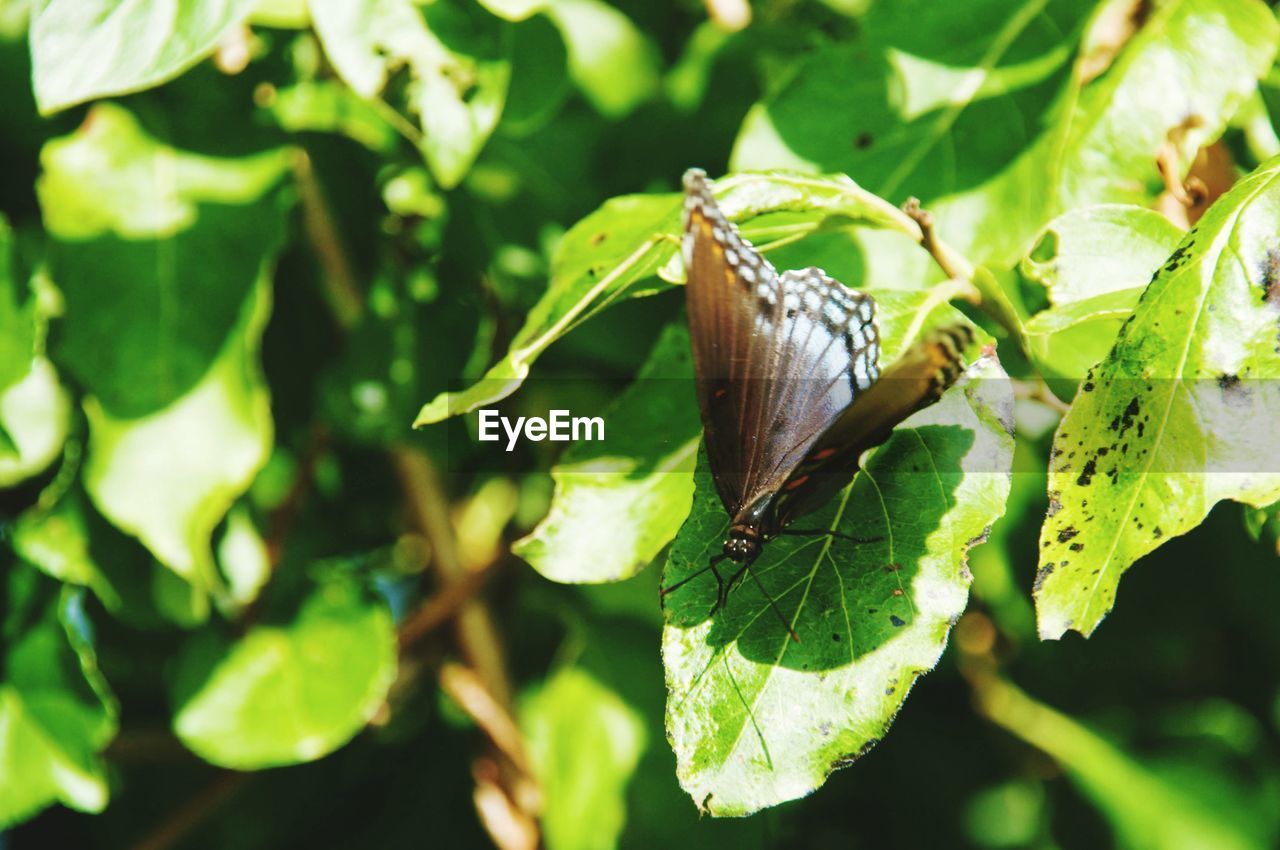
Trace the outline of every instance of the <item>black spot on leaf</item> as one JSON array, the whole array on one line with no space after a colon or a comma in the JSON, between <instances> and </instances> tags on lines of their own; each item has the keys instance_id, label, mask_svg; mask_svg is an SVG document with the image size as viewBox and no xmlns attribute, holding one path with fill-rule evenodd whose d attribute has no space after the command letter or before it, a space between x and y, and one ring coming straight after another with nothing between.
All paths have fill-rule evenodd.
<instances>
[{"instance_id":1,"label":"black spot on leaf","mask_svg":"<svg viewBox=\"0 0 1280 850\"><path fill-rule=\"evenodd\" d=\"M1038 592L1041 588L1044 582L1053 572L1056 567L1051 563L1041 567L1037 572L1033 584L1033 592Z\"/></svg>"}]
</instances>

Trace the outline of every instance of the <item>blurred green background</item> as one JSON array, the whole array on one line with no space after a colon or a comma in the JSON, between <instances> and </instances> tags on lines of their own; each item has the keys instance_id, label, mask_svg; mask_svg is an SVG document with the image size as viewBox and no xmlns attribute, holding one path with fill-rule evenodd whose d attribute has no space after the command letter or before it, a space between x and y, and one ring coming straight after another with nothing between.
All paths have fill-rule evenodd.
<instances>
[{"instance_id":1,"label":"blurred green background","mask_svg":"<svg viewBox=\"0 0 1280 850\"><path fill-rule=\"evenodd\" d=\"M1159 54L1169 80L1238 44L1183 38L1176 15L1233 16L1235 1L990 0L957 4L854 0L353 3L0 3L0 209L7 223L0 241L0 611L0 848L669 847L1266 848L1280 846L1280 629L1276 515L1223 503L1191 534L1150 554L1127 576L1116 610L1089 640L1038 641L1031 598L1056 402L1022 398L1009 512L971 556L972 597L938 669L920 681L883 742L812 795L741 820L704 817L678 784L664 722L658 563L619 584L577 587L545 580L509 549L547 514L555 445L529 444L496 460L460 416L416 432L409 428L422 403L478 377L501 356L546 288L556 244L573 224L618 194L677 191L680 173L694 164L717 176L751 161L846 173L896 204L912 193L937 202L945 235L980 262L1014 259L1038 229L1035 176L1008 180L1004 170L1062 110L1062 82L1096 59L1100 84ZM617 304L574 329L538 359L536 386L510 403L517 413L607 405L683 309L679 289ZM821 232L788 250L786 262L824 264L847 283L933 275L927 260L888 240ZM1235 173L1280 150L1271 120L1280 81L1264 69L1207 138ZM1137 88L1146 108L1182 117L1181 88ZM1159 202L1149 156L1127 189ZM947 86L984 93L972 110L951 109ZM1232 51L1274 60L1276 39ZM1029 370L1002 341L1010 373ZM907 140L932 139L918 158Z\"/></svg>"}]
</instances>

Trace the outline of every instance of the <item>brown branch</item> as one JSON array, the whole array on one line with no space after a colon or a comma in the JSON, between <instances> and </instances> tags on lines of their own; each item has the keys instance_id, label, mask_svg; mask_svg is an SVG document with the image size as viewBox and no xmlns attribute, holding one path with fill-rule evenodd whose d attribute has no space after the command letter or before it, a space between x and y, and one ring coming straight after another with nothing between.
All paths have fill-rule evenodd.
<instances>
[{"instance_id":1,"label":"brown branch","mask_svg":"<svg viewBox=\"0 0 1280 850\"><path fill-rule=\"evenodd\" d=\"M428 457L418 449L403 445L391 449L391 461L400 480L410 514L415 525L429 541L435 566L443 586L465 580L471 570L461 560L448 510L448 502L433 465ZM469 665L477 671L488 690L504 705L511 704L511 688L505 664L505 654L499 634L487 606L473 598L469 598L457 609L455 620L459 645Z\"/></svg>"},{"instance_id":2,"label":"brown branch","mask_svg":"<svg viewBox=\"0 0 1280 850\"><path fill-rule=\"evenodd\" d=\"M414 525L427 538L442 588L435 607L439 613L453 607L457 641L467 665L446 664L440 669L440 686L468 713L491 740L490 755L478 757L472 766L476 784L473 798L479 815L492 840L503 850L532 850L539 845L538 815L542 797L526 756L520 731L512 717L512 694L501 638L488 607L474 594L488 569L464 563L448 511L448 501L431 460L419 450L403 444L392 449L391 460L398 475ZM428 603L421 615L428 625L441 614L429 612L433 603ZM413 639L413 633L404 634L402 644Z\"/></svg>"},{"instance_id":3,"label":"brown branch","mask_svg":"<svg viewBox=\"0 0 1280 850\"><path fill-rule=\"evenodd\" d=\"M448 695L471 717L499 751L523 774L532 775L524 748L522 736L517 725L510 712L490 693L473 669L448 661L441 668L439 678L442 690Z\"/></svg>"},{"instance_id":4,"label":"brown branch","mask_svg":"<svg viewBox=\"0 0 1280 850\"><path fill-rule=\"evenodd\" d=\"M498 566L497 562L481 570L468 571L462 579L447 584L435 595L426 600L404 620L398 630L400 650L402 654L412 649L426 636L454 618L463 605L482 590Z\"/></svg>"},{"instance_id":5,"label":"brown branch","mask_svg":"<svg viewBox=\"0 0 1280 850\"><path fill-rule=\"evenodd\" d=\"M157 827L133 846L133 850L165 850L173 846L210 816L228 800L251 778L253 774L222 770L214 780L185 802Z\"/></svg>"},{"instance_id":6,"label":"brown branch","mask_svg":"<svg viewBox=\"0 0 1280 850\"><path fill-rule=\"evenodd\" d=\"M312 426L308 442L288 491L270 519L266 544L270 569L274 571L283 556L285 545L307 496L314 481L316 465L329 446L329 430L324 424L318 423Z\"/></svg>"},{"instance_id":7,"label":"brown branch","mask_svg":"<svg viewBox=\"0 0 1280 850\"><path fill-rule=\"evenodd\" d=\"M315 251L321 267L326 300L335 319L342 331L350 331L363 315L364 297L344 247L332 213L312 168L309 156L299 149L293 159L292 165L300 201L304 226L310 243Z\"/></svg>"}]
</instances>

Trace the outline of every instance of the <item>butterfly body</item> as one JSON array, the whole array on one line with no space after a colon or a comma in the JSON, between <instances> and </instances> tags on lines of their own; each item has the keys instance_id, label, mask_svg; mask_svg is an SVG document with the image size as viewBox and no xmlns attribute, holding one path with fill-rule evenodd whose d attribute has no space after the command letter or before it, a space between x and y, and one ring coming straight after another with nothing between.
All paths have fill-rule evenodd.
<instances>
[{"instance_id":1,"label":"butterfly body","mask_svg":"<svg viewBox=\"0 0 1280 850\"><path fill-rule=\"evenodd\" d=\"M815 267L778 273L721 213L703 171L691 168L685 175L683 258L687 277L686 294L697 391L709 464L721 500L732 520L722 551L708 567L725 558L743 566L727 585L731 587L774 536L798 532L788 528L795 519L820 508L852 479L862 453L887 439L896 424L936 399L961 374L961 352L973 339L968 327L957 325L936 331L908 350L883 376L879 365L880 339L874 298L843 285ZM727 587L716 572L722 605Z\"/></svg>"}]
</instances>

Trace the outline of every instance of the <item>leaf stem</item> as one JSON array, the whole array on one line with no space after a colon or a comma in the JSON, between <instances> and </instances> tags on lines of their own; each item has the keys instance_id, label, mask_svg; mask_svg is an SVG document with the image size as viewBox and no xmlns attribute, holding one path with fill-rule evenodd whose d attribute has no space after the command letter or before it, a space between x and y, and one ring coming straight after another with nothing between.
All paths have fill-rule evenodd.
<instances>
[{"instance_id":1,"label":"leaf stem","mask_svg":"<svg viewBox=\"0 0 1280 850\"><path fill-rule=\"evenodd\" d=\"M949 278L967 281L972 281L974 274L974 264L936 237L934 216L928 211L923 209L918 198L910 197L903 205L902 210L916 225L919 230L918 242L930 254L941 269Z\"/></svg>"}]
</instances>

